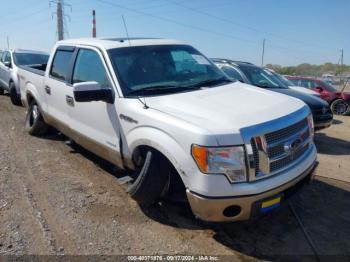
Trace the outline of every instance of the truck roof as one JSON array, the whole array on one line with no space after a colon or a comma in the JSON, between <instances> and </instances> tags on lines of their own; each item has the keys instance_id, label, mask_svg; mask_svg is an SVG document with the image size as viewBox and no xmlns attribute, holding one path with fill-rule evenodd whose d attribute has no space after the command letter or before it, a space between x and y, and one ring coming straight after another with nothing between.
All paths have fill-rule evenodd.
<instances>
[{"instance_id":1,"label":"truck roof","mask_svg":"<svg viewBox=\"0 0 350 262\"><path fill-rule=\"evenodd\" d=\"M140 38L85 38L75 39L63 40L56 43L59 45L83 45L94 46L106 49L120 48L122 47L137 46L160 45L171 45L184 44L183 42L175 40L170 39L150 38L144 38L138 37Z\"/></svg>"},{"instance_id":2,"label":"truck roof","mask_svg":"<svg viewBox=\"0 0 350 262\"><path fill-rule=\"evenodd\" d=\"M7 49L3 50L0 50L1 51L3 52L8 51L14 53L20 53L37 54L41 54L48 55L48 53L43 51L34 50L24 49Z\"/></svg>"}]
</instances>

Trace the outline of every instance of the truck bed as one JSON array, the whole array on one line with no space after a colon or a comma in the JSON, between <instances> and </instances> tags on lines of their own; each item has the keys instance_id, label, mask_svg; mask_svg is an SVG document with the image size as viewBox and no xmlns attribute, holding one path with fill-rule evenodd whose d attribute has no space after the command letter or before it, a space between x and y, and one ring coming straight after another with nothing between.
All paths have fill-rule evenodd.
<instances>
[{"instance_id":1,"label":"truck bed","mask_svg":"<svg viewBox=\"0 0 350 262\"><path fill-rule=\"evenodd\" d=\"M44 76L45 74L46 69L47 65L48 64L36 64L32 65L20 66L18 67L20 68L27 71Z\"/></svg>"},{"instance_id":2,"label":"truck bed","mask_svg":"<svg viewBox=\"0 0 350 262\"><path fill-rule=\"evenodd\" d=\"M44 64L40 64L40 65L37 64L35 65L19 66L18 69L19 87L21 95L22 103L26 106L28 106L27 95L28 92L36 96L38 96L43 92L44 86L44 79L46 67L48 65Z\"/></svg>"}]
</instances>

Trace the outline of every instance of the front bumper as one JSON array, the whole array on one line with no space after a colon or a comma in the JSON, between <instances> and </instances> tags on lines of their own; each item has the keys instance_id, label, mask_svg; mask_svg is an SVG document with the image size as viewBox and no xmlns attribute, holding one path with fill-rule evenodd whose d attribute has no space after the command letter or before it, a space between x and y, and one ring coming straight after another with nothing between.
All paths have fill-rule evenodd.
<instances>
[{"instance_id":1,"label":"front bumper","mask_svg":"<svg viewBox=\"0 0 350 262\"><path fill-rule=\"evenodd\" d=\"M313 112L313 118L314 122L315 130L317 130L329 127L332 124L333 120L333 115L330 111L330 108L328 113L324 114Z\"/></svg>"},{"instance_id":2,"label":"front bumper","mask_svg":"<svg viewBox=\"0 0 350 262\"><path fill-rule=\"evenodd\" d=\"M316 131L322 129L330 127L333 121L333 118L330 119L321 121L318 121L314 122L315 129Z\"/></svg>"},{"instance_id":3,"label":"front bumper","mask_svg":"<svg viewBox=\"0 0 350 262\"><path fill-rule=\"evenodd\" d=\"M209 198L187 190L187 196L193 212L201 220L213 222L228 222L246 220L258 216L262 200L266 200L275 196L278 195L282 196L282 202L295 193L300 187L303 184L307 181L312 179L314 175L314 171L318 163L315 161L300 175L294 179L274 189L258 194L234 197L219 197ZM232 216L228 216L224 215L224 211L230 206L237 206L240 208L240 212L236 215Z\"/></svg>"}]
</instances>

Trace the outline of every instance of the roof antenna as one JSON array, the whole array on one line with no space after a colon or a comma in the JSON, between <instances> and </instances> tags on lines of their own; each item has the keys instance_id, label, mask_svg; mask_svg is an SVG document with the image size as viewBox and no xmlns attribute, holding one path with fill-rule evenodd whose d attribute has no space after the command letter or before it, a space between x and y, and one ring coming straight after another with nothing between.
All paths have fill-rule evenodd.
<instances>
[{"instance_id":1,"label":"roof antenna","mask_svg":"<svg viewBox=\"0 0 350 262\"><path fill-rule=\"evenodd\" d=\"M129 45L131 48L131 44L129 35L126 23L124 17L124 15L122 15L122 18L125 30Z\"/></svg>"},{"instance_id":2,"label":"roof antenna","mask_svg":"<svg viewBox=\"0 0 350 262\"><path fill-rule=\"evenodd\" d=\"M125 30L129 45L131 48L131 43L127 27L124 17L124 15L122 15L122 18ZM146 102L146 100L144 96L143 98L143 102L139 96L136 98L145 106L142 108L147 109L149 108Z\"/></svg>"}]
</instances>

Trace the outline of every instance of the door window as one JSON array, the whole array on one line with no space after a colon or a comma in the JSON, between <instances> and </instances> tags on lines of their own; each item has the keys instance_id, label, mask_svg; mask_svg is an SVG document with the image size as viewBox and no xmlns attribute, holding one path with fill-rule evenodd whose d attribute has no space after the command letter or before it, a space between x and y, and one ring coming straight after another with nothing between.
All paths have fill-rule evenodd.
<instances>
[{"instance_id":1,"label":"door window","mask_svg":"<svg viewBox=\"0 0 350 262\"><path fill-rule=\"evenodd\" d=\"M72 51L58 50L57 51L54 58L51 69L50 74L53 77L63 81L66 81L70 63L73 53Z\"/></svg>"},{"instance_id":2,"label":"door window","mask_svg":"<svg viewBox=\"0 0 350 262\"><path fill-rule=\"evenodd\" d=\"M95 51L87 49L80 49L76 60L74 69L73 74L73 84L82 82L95 81L100 84L101 88L109 88L110 84L105 68L99 56Z\"/></svg>"}]
</instances>

